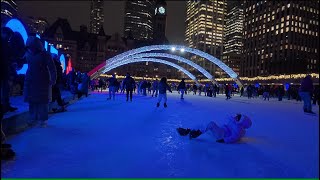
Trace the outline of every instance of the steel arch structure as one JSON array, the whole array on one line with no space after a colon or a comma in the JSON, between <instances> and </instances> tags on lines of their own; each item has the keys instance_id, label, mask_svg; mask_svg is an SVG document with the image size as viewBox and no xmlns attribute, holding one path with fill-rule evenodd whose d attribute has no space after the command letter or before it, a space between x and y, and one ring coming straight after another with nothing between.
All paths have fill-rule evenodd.
<instances>
[{"instance_id":1,"label":"steel arch structure","mask_svg":"<svg viewBox=\"0 0 320 180\"><path fill-rule=\"evenodd\" d=\"M180 66L171 62L165 60L154 58L140 58L138 59L127 59L123 61L119 62L107 67L104 71L105 72L107 72L120 66L127 64L139 62L155 62L165 64L173 67L183 72L184 73L198 84L200 84L197 80L195 76L187 70Z\"/></svg>"},{"instance_id":2,"label":"steel arch structure","mask_svg":"<svg viewBox=\"0 0 320 180\"><path fill-rule=\"evenodd\" d=\"M220 60L209 54L199 50L179 45L150 45L152 46L147 46L130 50L107 60L105 66L95 72L94 73L94 74L98 74L102 73L104 69L108 66L113 64L114 63L121 61L133 55L145 52L147 52L159 50L168 50L172 49L177 50L188 52L199 56L208 60L215 64L224 71L233 79L234 79L237 84L242 88L242 84L238 78L238 75L230 68Z\"/></svg>"},{"instance_id":3,"label":"steel arch structure","mask_svg":"<svg viewBox=\"0 0 320 180\"><path fill-rule=\"evenodd\" d=\"M212 75L207 71L203 68L197 64L191 61L180 56L170 54L166 53L139 53L141 54L136 54L131 56L127 58L122 60L123 61L129 59L146 58L153 57L151 58L159 57L164 58L168 58L183 62L195 68L201 72L204 76L211 80L213 80L214 79ZM111 66L114 64L119 63L119 60L118 62L108 63L109 66ZM104 73L104 71L101 72Z\"/></svg>"}]
</instances>

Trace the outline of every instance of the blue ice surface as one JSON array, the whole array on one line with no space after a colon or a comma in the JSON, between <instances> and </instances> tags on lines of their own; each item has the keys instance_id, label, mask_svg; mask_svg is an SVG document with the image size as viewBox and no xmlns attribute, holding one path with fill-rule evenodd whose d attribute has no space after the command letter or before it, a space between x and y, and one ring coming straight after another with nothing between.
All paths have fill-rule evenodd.
<instances>
[{"instance_id":1,"label":"blue ice surface","mask_svg":"<svg viewBox=\"0 0 320 180\"><path fill-rule=\"evenodd\" d=\"M155 108L157 99L149 95L145 97L134 93L133 102L126 102L124 94L117 94L115 101L107 100L108 94L95 92L87 98L83 98L74 104L69 106L67 112L55 114L50 116L48 128L35 127L8 139L18 155L14 161L2 162L1 177L6 178L105 178L120 177L124 178L145 177L158 177L225 178L319 178L319 115L318 105L312 108L318 114L314 116L307 115L302 112L302 102L284 100L280 102L275 99L264 101L259 98L249 100L245 97L233 96L232 100L225 100L225 96L220 95L216 98L187 94L185 100L181 100L176 92L168 94L168 108L164 108L162 102L160 108ZM215 142L211 135L203 135L196 139L191 140L187 137L180 137L176 131L176 127L201 127L214 120L219 125L226 123L228 115L239 112L244 113L252 118L253 124L245 136L238 144L220 144Z\"/></svg>"}]
</instances>

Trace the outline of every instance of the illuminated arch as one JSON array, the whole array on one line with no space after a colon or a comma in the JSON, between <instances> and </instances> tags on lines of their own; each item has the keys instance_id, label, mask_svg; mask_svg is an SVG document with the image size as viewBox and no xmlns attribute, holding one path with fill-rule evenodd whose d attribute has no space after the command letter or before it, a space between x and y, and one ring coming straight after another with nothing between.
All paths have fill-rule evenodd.
<instances>
[{"instance_id":1,"label":"illuminated arch","mask_svg":"<svg viewBox=\"0 0 320 180\"><path fill-rule=\"evenodd\" d=\"M65 58L63 54L62 54L59 59L63 70L63 72L65 72L66 66Z\"/></svg>"},{"instance_id":2,"label":"illuminated arch","mask_svg":"<svg viewBox=\"0 0 320 180\"><path fill-rule=\"evenodd\" d=\"M199 83L194 75L182 67L178 65L168 61L160 59L154 58L140 58L138 59L127 59L118 63L112 64L114 65L108 66L105 70L104 68L104 72L107 72L120 66L127 64L139 62L155 62L168 65L173 67L183 72L184 73L198 84L200 84Z\"/></svg>"},{"instance_id":3,"label":"illuminated arch","mask_svg":"<svg viewBox=\"0 0 320 180\"><path fill-rule=\"evenodd\" d=\"M179 56L165 53L139 53L141 54L136 54L129 57L131 59L142 58L155 57L159 57L168 58L183 62L197 69L198 70L205 76L210 80L213 80L213 76L207 71L203 68L197 64L189 60ZM108 66L111 66L116 63L121 62L121 61L116 62L108 63L107 62ZM123 59L122 61L126 60L127 59Z\"/></svg>"},{"instance_id":4,"label":"illuminated arch","mask_svg":"<svg viewBox=\"0 0 320 180\"><path fill-rule=\"evenodd\" d=\"M8 21L5 26L6 27L10 28L13 32L17 32L20 33L20 34L22 37L24 41L24 43L25 45L28 37L28 36L27 32L23 24L17 19L12 19Z\"/></svg>"},{"instance_id":5,"label":"illuminated arch","mask_svg":"<svg viewBox=\"0 0 320 180\"><path fill-rule=\"evenodd\" d=\"M197 55L210 61L215 64L224 71L232 78L234 79L237 84L242 88L242 84L238 78L238 75L230 68L220 60L216 58L209 54L199 50L179 45L153 45L151 46L147 46L127 51L114 57L107 60L106 61L106 67L104 67L98 70L95 74L98 73L98 74L103 72L103 70L111 64L118 62L124 59L128 58L133 55L145 52L153 51L166 50L179 50L182 52L189 52L189 53Z\"/></svg>"}]
</instances>

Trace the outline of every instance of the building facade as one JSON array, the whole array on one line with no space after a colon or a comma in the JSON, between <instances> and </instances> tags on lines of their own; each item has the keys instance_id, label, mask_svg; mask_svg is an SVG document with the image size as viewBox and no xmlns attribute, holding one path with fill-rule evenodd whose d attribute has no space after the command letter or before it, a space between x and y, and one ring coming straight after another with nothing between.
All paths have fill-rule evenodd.
<instances>
[{"instance_id":1,"label":"building facade","mask_svg":"<svg viewBox=\"0 0 320 180\"><path fill-rule=\"evenodd\" d=\"M3 26L9 19L17 16L17 10L18 8L16 3L15 0L1 0L1 26Z\"/></svg>"},{"instance_id":2,"label":"building facade","mask_svg":"<svg viewBox=\"0 0 320 180\"><path fill-rule=\"evenodd\" d=\"M238 74L240 73L240 64L243 59L243 23L244 19L243 8L243 4L239 1L228 1L227 10L226 22L225 35L225 42L223 56L222 58L223 62L231 68Z\"/></svg>"},{"instance_id":3,"label":"building facade","mask_svg":"<svg viewBox=\"0 0 320 180\"><path fill-rule=\"evenodd\" d=\"M125 12L124 29L124 33L125 37L131 36L136 40L152 40L153 38L153 19L155 12L155 4L156 4L155 0L136 1L126 0L125 3Z\"/></svg>"},{"instance_id":4,"label":"building facade","mask_svg":"<svg viewBox=\"0 0 320 180\"><path fill-rule=\"evenodd\" d=\"M62 53L66 55L67 59L71 59L72 64L76 71L88 72L96 67L108 59L129 50L153 44L153 41L143 40L135 40L131 37L121 37L119 33L108 35L104 34L103 28L96 34L88 32L88 28L84 25L80 26L80 31L73 31L67 19L58 18L45 32L42 38L50 43ZM178 75L177 71L169 66L157 63L147 62L140 62L121 66L107 73L116 73L120 75L124 75L128 72L135 76L153 77L160 76L166 76L169 78L176 78Z\"/></svg>"},{"instance_id":5,"label":"building facade","mask_svg":"<svg viewBox=\"0 0 320 180\"><path fill-rule=\"evenodd\" d=\"M227 4L226 0L210 0L206 1L187 1L186 19L185 22L186 26L185 35L185 44L190 47L198 49L210 54L219 59L223 58L222 57L224 40L225 22L225 18L227 9ZM191 56L190 59L191 59L214 75L219 76L219 71L214 64L202 58L199 58L195 56ZM193 68L189 70L194 71Z\"/></svg>"},{"instance_id":6,"label":"building facade","mask_svg":"<svg viewBox=\"0 0 320 180\"><path fill-rule=\"evenodd\" d=\"M90 24L89 29L90 27L90 33L97 34L98 34L100 30L103 26L104 22L104 11L103 13L104 7L103 9L104 4L103 0L91 0L90 9Z\"/></svg>"},{"instance_id":7,"label":"building facade","mask_svg":"<svg viewBox=\"0 0 320 180\"><path fill-rule=\"evenodd\" d=\"M241 76L251 77L260 76L278 75L283 74L315 73L319 73L319 18L319 0L309 1L293 1L289 0L275 1L250 1L246 0L244 3L244 11L245 15L244 26L244 60L241 66Z\"/></svg>"},{"instance_id":8,"label":"building facade","mask_svg":"<svg viewBox=\"0 0 320 180\"><path fill-rule=\"evenodd\" d=\"M165 1L164 0L160 1L161 0L157 1L155 8L154 22L153 33L153 41L157 44L162 44L167 42L166 35L166 25L167 9L167 5Z\"/></svg>"}]
</instances>

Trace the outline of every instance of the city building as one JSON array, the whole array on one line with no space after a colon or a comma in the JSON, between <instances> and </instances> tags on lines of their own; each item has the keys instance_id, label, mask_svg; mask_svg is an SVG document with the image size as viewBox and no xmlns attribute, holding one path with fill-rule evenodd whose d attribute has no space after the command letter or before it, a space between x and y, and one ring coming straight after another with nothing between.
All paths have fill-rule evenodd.
<instances>
[{"instance_id":1,"label":"city building","mask_svg":"<svg viewBox=\"0 0 320 180\"><path fill-rule=\"evenodd\" d=\"M90 32L94 34L98 34L100 30L103 26L104 22L104 14L103 9L104 4L103 0L91 0L90 11L90 24L89 29L90 27Z\"/></svg>"},{"instance_id":2,"label":"city building","mask_svg":"<svg viewBox=\"0 0 320 180\"><path fill-rule=\"evenodd\" d=\"M153 38L153 19L155 12L155 4L156 4L155 0L151 0L137 1L126 0L125 3L125 11L124 30L124 34L126 38L130 35L136 40L152 40Z\"/></svg>"},{"instance_id":3,"label":"city building","mask_svg":"<svg viewBox=\"0 0 320 180\"><path fill-rule=\"evenodd\" d=\"M1 26L6 23L9 19L17 16L17 10L18 8L16 3L15 0L1 0Z\"/></svg>"},{"instance_id":4,"label":"city building","mask_svg":"<svg viewBox=\"0 0 320 180\"><path fill-rule=\"evenodd\" d=\"M37 18L30 16L29 17L23 18L22 19L22 20L26 25L27 30L29 33L42 35L44 32L49 26L49 24L47 20L43 18Z\"/></svg>"},{"instance_id":5,"label":"city building","mask_svg":"<svg viewBox=\"0 0 320 180\"><path fill-rule=\"evenodd\" d=\"M134 40L131 36L127 37L121 37L119 33L117 33L110 35L106 35L102 27L97 34L88 32L88 28L84 25L80 26L80 31L73 31L67 19L58 18L43 34L42 38L47 41L61 52L66 55L68 60L71 60L72 64L76 71L88 72L96 67L108 59L131 49L137 48L153 44L153 41L149 40ZM121 66L107 73L109 74L116 73L120 75L124 75L128 72L135 76L151 77L162 76L167 76L168 78L179 77L177 71L169 66L157 63L147 62L137 63L129 64L125 66Z\"/></svg>"},{"instance_id":6,"label":"city building","mask_svg":"<svg viewBox=\"0 0 320 180\"><path fill-rule=\"evenodd\" d=\"M153 38L154 44L164 44L168 43L168 41L166 37L166 25L167 9L167 5L165 1L163 0L158 0L156 3L155 10L154 21L153 34Z\"/></svg>"},{"instance_id":7,"label":"city building","mask_svg":"<svg viewBox=\"0 0 320 180\"><path fill-rule=\"evenodd\" d=\"M241 66L241 70L240 75L247 77L278 75L284 75L312 73L319 73L319 7L319 0L307 1L302 0L298 1L287 0L275 1L264 1L266 0L252 1L246 0L244 3L244 12L245 16L244 25L244 60Z\"/></svg>"},{"instance_id":8,"label":"city building","mask_svg":"<svg viewBox=\"0 0 320 180\"><path fill-rule=\"evenodd\" d=\"M222 57L224 41L225 22L225 18L227 11L227 4L226 0L219 0L197 1L192 1L188 0L187 3L186 18L185 22L186 26L185 33L185 44L192 48L198 49L210 54L219 59L223 58ZM217 68L213 63L202 58L199 58L195 56L188 57L203 67L216 77L220 76L222 71ZM190 71L195 72L193 69L189 69Z\"/></svg>"},{"instance_id":9,"label":"city building","mask_svg":"<svg viewBox=\"0 0 320 180\"><path fill-rule=\"evenodd\" d=\"M227 8L226 24L225 33L225 42L223 55L222 59L224 63L234 70L238 75L240 71L240 63L243 59L243 22L244 20L243 7L242 1L228 1Z\"/></svg>"}]
</instances>

